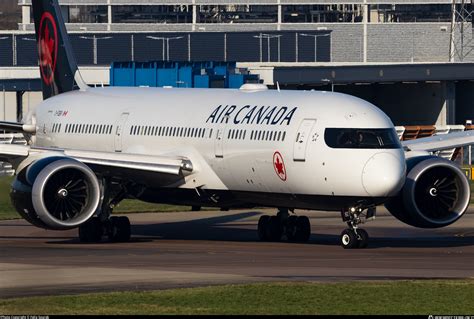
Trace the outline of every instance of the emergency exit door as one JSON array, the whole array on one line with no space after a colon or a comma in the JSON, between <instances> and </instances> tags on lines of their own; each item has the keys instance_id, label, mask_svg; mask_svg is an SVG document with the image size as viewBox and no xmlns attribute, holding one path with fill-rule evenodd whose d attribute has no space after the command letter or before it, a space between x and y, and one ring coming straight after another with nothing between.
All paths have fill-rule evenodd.
<instances>
[{"instance_id":1,"label":"emergency exit door","mask_svg":"<svg viewBox=\"0 0 474 319\"><path fill-rule=\"evenodd\" d=\"M294 161L305 161L306 157L306 151L308 143L309 137L316 123L316 119L304 119L301 123L297 132L294 147Z\"/></svg>"}]
</instances>

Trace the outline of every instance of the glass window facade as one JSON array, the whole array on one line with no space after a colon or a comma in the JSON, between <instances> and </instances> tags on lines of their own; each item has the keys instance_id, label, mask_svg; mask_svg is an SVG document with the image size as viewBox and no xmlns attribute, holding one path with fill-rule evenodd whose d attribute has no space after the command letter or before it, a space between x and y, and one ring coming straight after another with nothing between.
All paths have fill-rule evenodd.
<instances>
[{"instance_id":1,"label":"glass window facade","mask_svg":"<svg viewBox=\"0 0 474 319\"><path fill-rule=\"evenodd\" d=\"M108 23L107 12L107 6L91 5L70 5L68 6L61 6L62 12L64 18L66 23Z\"/></svg>"},{"instance_id":2,"label":"glass window facade","mask_svg":"<svg viewBox=\"0 0 474 319\"><path fill-rule=\"evenodd\" d=\"M199 7L198 23L276 23L278 20L278 6L274 5L204 5Z\"/></svg>"},{"instance_id":3,"label":"glass window facade","mask_svg":"<svg viewBox=\"0 0 474 319\"><path fill-rule=\"evenodd\" d=\"M363 18L361 5L282 5L282 21L285 23L324 23L347 22L362 22Z\"/></svg>"},{"instance_id":4,"label":"glass window facade","mask_svg":"<svg viewBox=\"0 0 474 319\"><path fill-rule=\"evenodd\" d=\"M132 6L112 6L112 21L115 23L192 23L192 6L186 5L134 5Z\"/></svg>"},{"instance_id":5,"label":"glass window facade","mask_svg":"<svg viewBox=\"0 0 474 319\"><path fill-rule=\"evenodd\" d=\"M387 23L400 22L404 23L411 22L450 22L452 18L451 4L429 4L419 5L421 4L413 5L398 5L380 4L378 5L370 5L370 11L371 13L370 18L371 22Z\"/></svg>"}]
</instances>

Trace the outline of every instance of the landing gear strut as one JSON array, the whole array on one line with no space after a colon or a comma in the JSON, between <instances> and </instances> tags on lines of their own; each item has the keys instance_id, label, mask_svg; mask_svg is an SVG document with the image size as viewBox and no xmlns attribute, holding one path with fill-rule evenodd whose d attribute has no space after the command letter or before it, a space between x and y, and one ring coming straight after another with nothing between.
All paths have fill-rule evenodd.
<instances>
[{"instance_id":1,"label":"landing gear strut","mask_svg":"<svg viewBox=\"0 0 474 319\"><path fill-rule=\"evenodd\" d=\"M346 222L349 228L344 230L341 234L340 239L341 246L345 249L364 248L368 247L369 240L369 236L367 232L363 229L359 228L358 225L367 221L375 218L376 211L374 207L368 208L366 213L363 213L365 209L361 208L357 208L353 207L348 210L344 210L341 212L341 216L344 222Z\"/></svg>"},{"instance_id":2,"label":"landing gear strut","mask_svg":"<svg viewBox=\"0 0 474 319\"><path fill-rule=\"evenodd\" d=\"M260 240L265 241L280 241L284 237L291 242L307 242L311 234L311 228L309 218L306 216L301 216L289 215L288 209L279 209L279 210L276 216L272 216L264 215L260 217L258 224L258 235Z\"/></svg>"},{"instance_id":3,"label":"landing gear strut","mask_svg":"<svg viewBox=\"0 0 474 319\"><path fill-rule=\"evenodd\" d=\"M125 197L127 193L125 185L117 185L118 189L113 195L111 191L112 184L108 181L103 181L105 186L103 191L104 197L99 212L95 216L79 227L79 238L81 242L88 243L96 243L101 241L103 236L106 235L111 242L126 242L130 240L131 234L131 226L128 217L124 216L111 216L114 207L116 207Z\"/></svg>"}]
</instances>

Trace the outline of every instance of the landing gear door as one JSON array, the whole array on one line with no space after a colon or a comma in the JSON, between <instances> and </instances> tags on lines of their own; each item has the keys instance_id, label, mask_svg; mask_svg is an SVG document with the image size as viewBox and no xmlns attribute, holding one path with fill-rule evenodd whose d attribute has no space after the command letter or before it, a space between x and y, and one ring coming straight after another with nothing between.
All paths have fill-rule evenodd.
<instances>
[{"instance_id":1,"label":"landing gear door","mask_svg":"<svg viewBox=\"0 0 474 319\"><path fill-rule=\"evenodd\" d=\"M129 113L122 113L120 119L117 124L115 131L115 152L122 152L122 144L124 128L127 120L129 116Z\"/></svg>"},{"instance_id":2,"label":"landing gear door","mask_svg":"<svg viewBox=\"0 0 474 319\"><path fill-rule=\"evenodd\" d=\"M316 122L316 119L304 119L301 123L297 132L294 147L294 161L305 161L306 157L306 151L309 137L314 126Z\"/></svg>"}]
</instances>

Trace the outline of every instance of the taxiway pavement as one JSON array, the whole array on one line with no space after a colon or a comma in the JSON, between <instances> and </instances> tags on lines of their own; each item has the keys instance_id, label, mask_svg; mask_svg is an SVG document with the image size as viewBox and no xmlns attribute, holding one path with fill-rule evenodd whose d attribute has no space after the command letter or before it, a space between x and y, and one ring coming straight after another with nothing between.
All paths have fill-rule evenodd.
<instances>
[{"instance_id":1,"label":"taxiway pavement","mask_svg":"<svg viewBox=\"0 0 474 319\"><path fill-rule=\"evenodd\" d=\"M0 221L0 298L39 295L49 295L107 291L160 289L221 284L272 281L331 281L454 278L474 278L474 207L468 213L455 224L441 229L417 229L403 224L381 209L376 220L364 226L371 238L369 248L360 250L345 250L339 246L339 235L346 226L341 220L338 213L316 212L298 212L310 216L312 227L312 235L308 244L259 242L257 238L256 225L260 214L275 212L270 210L253 210L198 212L129 214L132 225L132 241L127 243L116 243L82 244L77 240L77 230L58 232L39 229L22 220Z\"/></svg>"}]
</instances>

